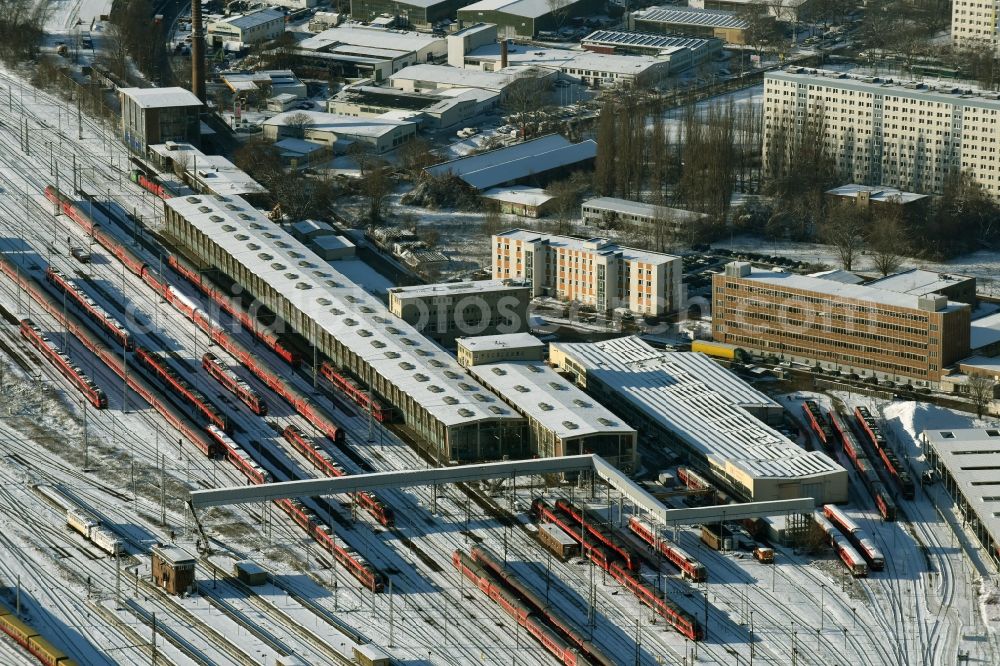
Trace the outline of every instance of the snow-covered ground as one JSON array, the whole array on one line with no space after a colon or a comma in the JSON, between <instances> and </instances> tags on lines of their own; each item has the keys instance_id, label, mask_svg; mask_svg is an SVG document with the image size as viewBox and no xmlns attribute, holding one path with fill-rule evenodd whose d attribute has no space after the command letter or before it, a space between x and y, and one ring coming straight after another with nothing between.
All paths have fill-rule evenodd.
<instances>
[{"instance_id":1,"label":"snow-covered ground","mask_svg":"<svg viewBox=\"0 0 1000 666\"><path fill-rule=\"evenodd\" d=\"M50 33L69 33L78 25L81 31L90 30L92 25L102 17L110 14L113 0L43 0L37 4L46 13L45 30Z\"/></svg>"}]
</instances>

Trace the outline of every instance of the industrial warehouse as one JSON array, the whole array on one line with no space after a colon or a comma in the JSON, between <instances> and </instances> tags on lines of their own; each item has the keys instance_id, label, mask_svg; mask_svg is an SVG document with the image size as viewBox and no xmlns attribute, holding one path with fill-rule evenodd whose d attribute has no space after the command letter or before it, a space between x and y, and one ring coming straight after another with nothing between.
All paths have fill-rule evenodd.
<instances>
[{"instance_id":1,"label":"industrial warehouse","mask_svg":"<svg viewBox=\"0 0 1000 666\"><path fill-rule=\"evenodd\" d=\"M667 446L688 458L691 464L710 473L715 481L738 496L753 502L812 496L818 503L847 501L847 471L820 452L804 450L770 426L781 422L783 407L702 354L685 352L664 353L656 350L635 336L596 343L553 343L550 347L550 362L559 369L575 374L577 383L620 411L634 425L653 437L655 432Z\"/></svg>"},{"instance_id":2,"label":"industrial warehouse","mask_svg":"<svg viewBox=\"0 0 1000 666\"><path fill-rule=\"evenodd\" d=\"M399 409L408 428L436 445L452 460L481 460L526 454L521 445L528 441L525 421L499 398L470 379L452 357L420 335L412 326L392 315L383 303L334 269L278 225L238 197L192 196L165 200L167 232L205 268L216 268L245 288L332 361L353 374Z\"/></svg>"}]
</instances>

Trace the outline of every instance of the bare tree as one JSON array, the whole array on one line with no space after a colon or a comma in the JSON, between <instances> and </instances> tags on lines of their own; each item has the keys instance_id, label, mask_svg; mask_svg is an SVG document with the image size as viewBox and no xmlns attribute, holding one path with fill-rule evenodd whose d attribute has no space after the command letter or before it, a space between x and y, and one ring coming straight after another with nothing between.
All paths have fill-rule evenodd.
<instances>
[{"instance_id":1,"label":"bare tree","mask_svg":"<svg viewBox=\"0 0 1000 666\"><path fill-rule=\"evenodd\" d=\"M539 77L528 75L516 79L507 89L507 95L504 104L505 110L514 117L522 139L527 138L533 126L537 124L539 113L549 102L551 83L546 79Z\"/></svg>"},{"instance_id":2,"label":"bare tree","mask_svg":"<svg viewBox=\"0 0 1000 666\"><path fill-rule=\"evenodd\" d=\"M367 202L367 212L368 222L377 223L382 221L384 217L387 197L391 191L392 184L389 167L383 163L379 163L370 166L367 176L361 178L361 190Z\"/></svg>"},{"instance_id":3,"label":"bare tree","mask_svg":"<svg viewBox=\"0 0 1000 666\"><path fill-rule=\"evenodd\" d=\"M833 207L829 212L821 230L820 236L822 240L835 248L844 270L851 271L864 245L864 223L862 218L851 205L840 204Z\"/></svg>"},{"instance_id":4,"label":"bare tree","mask_svg":"<svg viewBox=\"0 0 1000 666\"><path fill-rule=\"evenodd\" d=\"M569 0L546 0L546 3L553 20L555 30L557 31L562 28L569 14L570 7L573 3Z\"/></svg>"},{"instance_id":5,"label":"bare tree","mask_svg":"<svg viewBox=\"0 0 1000 666\"><path fill-rule=\"evenodd\" d=\"M880 213L873 216L871 223L872 230L869 236L869 243L870 253L875 267L884 277L897 271L902 264L904 256L908 251L909 239L902 221L901 204L897 201L887 203Z\"/></svg>"},{"instance_id":6,"label":"bare tree","mask_svg":"<svg viewBox=\"0 0 1000 666\"><path fill-rule=\"evenodd\" d=\"M295 138L304 139L306 128L312 125L311 117L306 113L300 111L292 114L286 118L285 125L290 131Z\"/></svg>"},{"instance_id":7,"label":"bare tree","mask_svg":"<svg viewBox=\"0 0 1000 666\"><path fill-rule=\"evenodd\" d=\"M969 395L975 407L978 418L982 418L983 414L990 402L994 399L996 383L994 379L984 375L980 375L976 374L969 377L967 383Z\"/></svg>"}]
</instances>

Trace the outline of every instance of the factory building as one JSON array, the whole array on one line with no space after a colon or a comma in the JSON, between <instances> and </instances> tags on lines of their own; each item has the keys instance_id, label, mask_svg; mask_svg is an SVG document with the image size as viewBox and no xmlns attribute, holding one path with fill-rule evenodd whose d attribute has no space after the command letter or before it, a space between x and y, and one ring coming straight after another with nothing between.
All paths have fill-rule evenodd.
<instances>
[{"instance_id":1,"label":"factory building","mask_svg":"<svg viewBox=\"0 0 1000 666\"><path fill-rule=\"evenodd\" d=\"M380 16L385 15L396 17L401 23L396 24L422 29L429 29L434 25L448 19L453 19L461 6L468 4L469 0L350 0L350 12L352 19L359 21L370 21Z\"/></svg>"},{"instance_id":2,"label":"factory building","mask_svg":"<svg viewBox=\"0 0 1000 666\"><path fill-rule=\"evenodd\" d=\"M359 118L315 111L289 111L271 117L263 122L263 137L271 141L278 141L287 138L300 138L310 142L326 146L337 152L344 152L352 144L363 146L375 154L381 154L392 150L416 136L417 122L392 120L385 118Z\"/></svg>"},{"instance_id":3,"label":"factory building","mask_svg":"<svg viewBox=\"0 0 1000 666\"><path fill-rule=\"evenodd\" d=\"M626 31L598 30L581 39L581 46L587 50L603 53L639 55L671 58L671 71L683 69L681 63L687 60L689 66L696 66L713 59L721 57L723 44L721 40L713 38L700 38Z\"/></svg>"},{"instance_id":4,"label":"factory building","mask_svg":"<svg viewBox=\"0 0 1000 666\"><path fill-rule=\"evenodd\" d=\"M165 143L150 145L148 149L148 157L161 170L165 170L180 174L184 182L196 192L226 196L233 195L242 196L252 200L269 194L267 189L230 161L220 155L207 155L191 144L170 141Z\"/></svg>"},{"instance_id":5,"label":"factory building","mask_svg":"<svg viewBox=\"0 0 1000 666\"><path fill-rule=\"evenodd\" d=\"M913 382L919 386L937 385L949 365L970 354L970 307L937 293L915 294L821 278L752 268L748 262L730 262L723 273L713 275L713 339L785 360L897 383Z\"/></svg>"},{"instance_id":6,"label":"factory building","mask_svg":"<svg viewBox=\"0 0 1000 666\"><path fill-rule=\"evenodd\" d=\"M530 286L500 280L482 280L463 282L389 288L389 309L396 316L411 324L425 336L447 347L453 346L457 337L518 333L528 330L527 308L531 299Z\"/></svg>"},{"instance_id":7,"label":"factory building","mask_svg":"<svg viewBox=\"0 0 1000 666\"><path fill-rule=\"evenodd\" d=\"M676 35L705 38L716 38L727 44L743 45L747 44L748 23L733 12L690 7L665 6L651 7L633 12L627 17L627 26L629 30L646 33Z\"/></svg>"},{"instance_id":8,"label":"factory building","mask_svg":"<svg viewBox=\"0 0 1000 666\"><path fill-rule=\"evenodd\" d=\"M298 43L295 53L305 65L326 67L332 71L338 71L347 78L370 78L376 82L384 80L400 70L417 63L433 63L445 60L447 53L447 43L445 39L422 33L380 29L355 25L349 25L327 29Z\"/></svg>"},{"instance_id":9,"label":"factory building","mask_svg":"<svg viewBox=\"0 0 1000 666\"><path fill-rule=\"evenodd\" d=\"M240 48L249 45L271 41L278 38L285 30L285 14L277 9L263 8L244 14L231 16L209 23L207 29L207 41L214 46L220 46L227 43L235 44Z\"/></svg>"},{"instance_id":10,"label":"factory building","mask_svg":"<svg viewBox=\"0 0 1000 666\"><path fill-rule=\"evenodd\" d=\"M926 430L920 435L929 463L939 475L945 488L953 498L965 521L995 565L1000 567L1000 518L995 510L996 489L1000 484L1000 467L997 463L997 456L1000 451L1000 429L959 429L955 430Z\"/></svg>"},{"instance_id":11,"label":"factory building","mask_svg":"<svg viewBox=\"0 0 1000 666\"><path fill-rule=\"evenodd\" d=\"M121 109L122 139L131 152L145 156L148 145L174 141L200 145L200 114L203 104L194 94L184 88L171 87L167 88L118 88Z\"/></svg>"},{"instance_id":12,"label":"factory building","mask_svg":"<svg viewBox=\"0 0 1000 666\"><path fill-rule=\"evenodd\" d=\"M847 501L848 495L848 472L821 452L804 450L767 424L781 423L781 406L702 354L687 352L664 352L656 350L635 336L594 343L550 343L549 361L555 368L572 374L578 384L637 428L652 446L663 446L684 458L689 465L704 472L728 492L746 501L765 501L812 496L818 503Z\"/></svg>"},{"instance_id":13,"label":"factory building","mask_svg":"<svg viewBox=\"0 0 1000 666\"><path fill-rule=\"evenodd\" d=\"M502 361L541 361L545 358L546 344L530 333L514 333L462 338L458 339L457 359L460 365L467 368L472 366Z\"/></svg>"},{"instance_id":14,"label":"factory building","mask_svg":"<svg viewBox=\"0 0 1000 666\"><path fill-rule=\"evenodd\" d=\"M453 461L496 460L506 455L514 458L526 456L528 439L525 420L496 395L471 379L451 356L426 339L409 324L393 316L379 299L348 279L277 224L238 197L198 196L175 197L165 201L165 235L201 269L216 269L234 281L280 317L294 331L316 346L318 352L362 381L400 413L409 432L428 443L431 450Z\"/></svg>"},{"instance_id":15,"label":"factory building","mask_svg":"<svg viewBox=\"0 0 1000 666\"><path fill-rule=\"evenodd\" d=\"M486 22L496 24L502 37L511 38L518 37L533 38L541 31L557 30L564 23L575 17L587 17L600 13L605 5L599 0L481 0L457 10L457 18L468 23Z\"/></svg>"},{"instance_id":16,"label":"factory building","mask_svg":"<svg viewBox=\"0 0 1000 666\"><path fill-rule=\"evenodd\" d=\"M515 229L492 236L492 272L495 279L524 280L532 286L532 296L547 296L567 301L578 301L602 313L621 308L645 315L662 315L677 311L683 303L681 258L675 256L620 246L605 239L595 238L586 240L572 237L540 233L523 229Z\"/></svg>"}]
</instances>

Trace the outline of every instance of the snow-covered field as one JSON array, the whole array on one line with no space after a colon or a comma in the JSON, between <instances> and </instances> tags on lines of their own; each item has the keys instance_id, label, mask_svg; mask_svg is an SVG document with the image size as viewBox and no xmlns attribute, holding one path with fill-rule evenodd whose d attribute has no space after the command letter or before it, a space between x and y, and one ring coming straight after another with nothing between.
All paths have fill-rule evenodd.
<instances>
[{"instance_id":1,"label":"snow-covered field","mask_svg":"<svg viewBox=\"0 0 1000 666\"><path fill-rule=\"evenodd\" d=\"M107 16L111 12L112 0L43 0L38 4L47 14L45 24L46 31L50 33L68 33L78 25L81 31L88 31L94 22L100 20L100 16Z\"/></svg>"}]
</instances>

